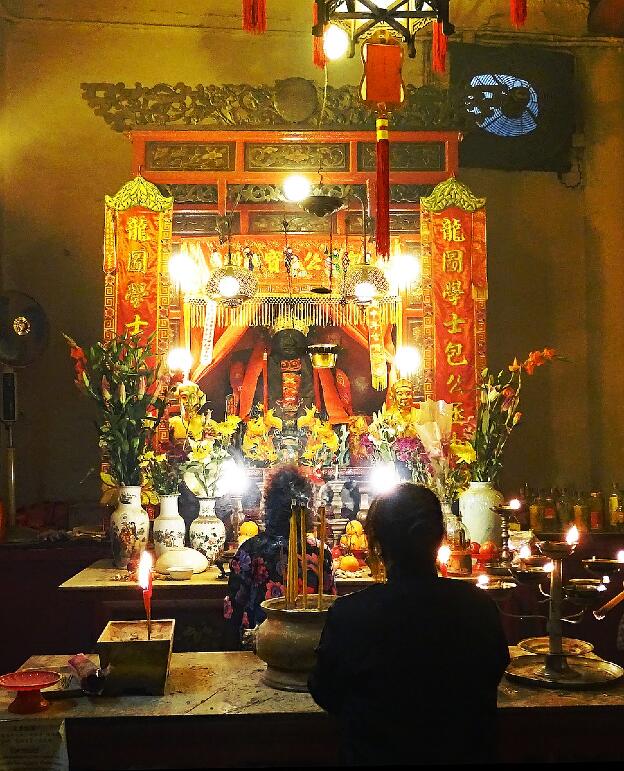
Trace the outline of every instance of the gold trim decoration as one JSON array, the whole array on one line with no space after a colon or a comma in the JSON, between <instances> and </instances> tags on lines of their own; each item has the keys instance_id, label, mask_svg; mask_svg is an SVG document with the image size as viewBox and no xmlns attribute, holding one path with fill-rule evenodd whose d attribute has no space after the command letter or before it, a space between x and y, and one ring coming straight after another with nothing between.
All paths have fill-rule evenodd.
<instances>
[{"instance_id":1,"label":"gold trim decoration","mask_svg":"<svg viewBox=\"0 0 624 771\"><path fill-rule=\"evenodd\" d=\"M260 327L275 328L280 318L295 318L301 327L355 325L367 323L365 308L358 303L346 301L341 297L326 297L321 300L317 297L295 297L272 295L270 296L257 296L238 307L228 307L218 302L216 324L220 327L236 326L241 327L255 326ZM189 327L200 328L204 326L208 297L194 296L186 299L184 305L184 320L188 321ZM383 325L400 323L402 319L402 303L400 297L389 297L375 301L378 312L379 322Z\"/></svg>"},{"instance_id":2,"label":"gold trim decoration","mask_svg":"<svg viewBox=\"0 0 624 771\"><path fill-rule=\"evenodd\" d=\"M453 176L438 184L429 196L420 198L420 203L421 211L426 211L434 213L440 212L448 208L453 207L459 208L467 212L474 212L486 206L486 198L477 198L468 187Z\"/></svg>"},{"instance_id":3,"label":"gold trim decoration","mask_svg":"<svg viewBox=\"0 0 624 771\"><path fill-rule=\"evenodd\" d=\"M155 212L165 212L173 207L174 198L163 196L155 185L144 178L139 174L135 178L124 184L120 190L113 196L105 196L105 203L107 207L116 211L124 211L135 206L143 207Z\"/></svg>"}]
</instances>

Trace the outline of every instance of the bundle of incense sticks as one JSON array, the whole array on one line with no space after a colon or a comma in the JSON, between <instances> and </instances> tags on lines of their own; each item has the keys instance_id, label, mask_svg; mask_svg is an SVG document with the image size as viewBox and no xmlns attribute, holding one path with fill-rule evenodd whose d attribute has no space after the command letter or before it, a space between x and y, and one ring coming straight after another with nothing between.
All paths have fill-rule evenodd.
<instances>
[{"instance_id":1,"label":"bundle of incense sticks","mask_svg":"<svg viewBox=\"0 0 624 771\"><path fill-rule=\"evenodd\" d=\"M299 511L301 550L302 593L302 603L303 609L307 609L307 531L307 510L305 506L300 506Z\"/></svg>"},{"instance_id":2,"label":"bundle of incense sticks","mask_svg":"<svg viewBox=\"0 0 624 771\"><path fill-rule=\"evenodd\" d=\"M325 506L320 506L318 510L319 518L319 530L318 535L319 545L318 568L318 611L322 610L322 606L324 585L324 564L325 552L326 530L326 511Z\"/></svg>"},{"instance_id":3,"label":"bundle of incense sticks","mask_svg":"<svg viewBox=\"0 0 624 771\"><path fill-rule=\"evenodd\" d=\"M287 570L285 591L286 601L286 607L290 609L294 608L296 604L298 593L298 556L297 519L297 512L298 508L296 498L291 501L291 511L288 555Z\"/></svg>"}]
</instances>

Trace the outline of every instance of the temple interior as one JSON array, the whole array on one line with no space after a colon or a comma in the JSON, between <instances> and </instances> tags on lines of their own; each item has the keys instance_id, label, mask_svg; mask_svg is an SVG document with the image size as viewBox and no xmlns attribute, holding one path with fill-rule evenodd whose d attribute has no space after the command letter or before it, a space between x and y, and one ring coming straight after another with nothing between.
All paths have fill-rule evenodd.
<instances>
[{"instance_id":1,"label":"temple interior","mask_svg":"<svg viewBox=\"0 0 624 771\"><path fill-rule=\"evenodd\" d=\"M66 0L0 0L0 566L0 769L135 769L446 762L557 762L622 760L618 721L624 706L624 419L622 209L624 205L624 0L142 0L97 4ZM453 666L470 672L476 716L462 735L472 750L430 756L416 736L407 761L398 736L412 720L430 726L425 704L444 717L449 736L465 710L436 697L426 658L434 647L451 691ZM360 729L369 738L353 751L352 726L384 721L380 703L402 690L389 663L407 655L407 637L424 658L409 663L406 680L418 706L406 701L395 728ZM372 698L355 663L370 633L384 649L386 681ZM497 656L471 609L486 606L504 646L481 722L479 689ZM371 631L377 608L394 608L396 587L410 585L403 633ZM329 676L330 644L346 611L369 619L346 622L356 640Z\"/></svg>"}]
</instances>

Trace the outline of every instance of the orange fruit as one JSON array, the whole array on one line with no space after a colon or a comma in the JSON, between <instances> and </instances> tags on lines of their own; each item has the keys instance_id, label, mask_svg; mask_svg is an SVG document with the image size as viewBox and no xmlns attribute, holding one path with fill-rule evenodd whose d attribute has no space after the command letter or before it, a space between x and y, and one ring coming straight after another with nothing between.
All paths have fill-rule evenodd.
<instances>
[{"instance_id":1,"label":"orange fruit","mask_svg":"<svg viewBox=\"0 0 624 771\"><path fill-rule=\"evenodd\" d=\"M363 531L363 527L361 523L357 520L351 520L347 525L345 531L346 535L360 535Z\"/></svg>"},{"instance_id":2,"label":"orange fruit","mask_svg":"<svg viewBox=\"0 0 624 771\"><path fill-rule=\"evenodd\" d=\"M353 572L358 570L360 566L358 559L350 555L346 555L341 558L339 562L339 569L349 572Z\"/></svg>"},{"instance_id":3,"label":"orange fruit","mask_svg":"<svg viewBox=\"0 0 624 771\"><path fill-rule=\"evenodd\" d=\"M239 531L239 536L251 537L257 535L259 531L258 525L252 521L246 521L241 524Z\"/></svg>"}]
</instances>

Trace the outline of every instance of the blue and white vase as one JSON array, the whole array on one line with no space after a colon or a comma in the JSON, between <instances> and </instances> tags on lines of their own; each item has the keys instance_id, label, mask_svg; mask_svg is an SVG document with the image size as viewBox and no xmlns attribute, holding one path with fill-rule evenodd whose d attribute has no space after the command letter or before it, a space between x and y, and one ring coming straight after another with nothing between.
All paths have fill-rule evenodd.
<instances>
[{"instance_id":1,"label":"blue and white vase","mask_svg":"<svg viewBox=\"0 0 624 771\"><path fill-rule=\"evenodd\" d=\"M110 535L114 567L121 568L126 568L129 562L137 562L148 543L150 522L148 514L141 506L141 486L121 486L119 492L119 504L111 516L110 527Z\"/></svg>"},{"instance_id":2,"label":"blue and white vase","mask_svg":"<svg viewBox=\"0 0 624 771\"><path fill-rule=\"evenodd\" d=\"M179 494L173 495L164 495L160 497L160 512L158 517L154 520L153 535L155 553L158 558L164 553L173 549L184 547L185 543L186 527L184 520L178 511L178 502Z\"/></svg>"},{"instance_id":3,"label":"blue and white vase","mask_svg":"<svg viewBox=\"0 0 624 771\"><path fill-rule=\"evenodd\" d=\"M224 524L215 514L216 498L199 498L200 505L198 517L191 523L189 534L191 547L205 555L208 560L209 566L213 564L224 548L226 537L226 530Z\"/></svg>"}]
</instances>

